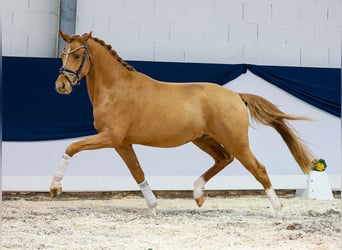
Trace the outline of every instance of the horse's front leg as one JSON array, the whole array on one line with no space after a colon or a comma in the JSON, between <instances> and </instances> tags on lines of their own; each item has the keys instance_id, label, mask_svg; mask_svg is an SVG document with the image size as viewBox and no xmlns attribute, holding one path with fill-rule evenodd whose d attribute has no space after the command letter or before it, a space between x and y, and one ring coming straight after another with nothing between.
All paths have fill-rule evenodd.
<instances>
[{"instance_id":1,"label":"horse's front leg","mask_svg":"<svg viewBox=\"0 0 342 250\"><path fill-rule=\"evenodd\" d=\"M64 176L65 171L70 162L73 155L83 150L99 149L100 148L111 147L111 141L106 132L103 132L98 134L79 141L75 142L68 146L59 164L54 173L52 181L50 187L50 193L51 197L56 197L62 193L62 189L61 182Z\"/></svg>"},{"instance_id":2,"label":"horse's front leg","mask_svg":"<svg viewBox=\"0 0 342 250\"><path fill-rule=\"evenodd\" d=\"M115 148L118 153L124 161L129 169L132 175L139 187L142 192L143 195L150 210L154 215L155 213L155 209L158 204L156 198L154 194L150 188L146 180L145 181L145 176L143 171L140 166L139 162L134 151L132 147L132 145L123 145Z\"/></svg>"}]
</instances>

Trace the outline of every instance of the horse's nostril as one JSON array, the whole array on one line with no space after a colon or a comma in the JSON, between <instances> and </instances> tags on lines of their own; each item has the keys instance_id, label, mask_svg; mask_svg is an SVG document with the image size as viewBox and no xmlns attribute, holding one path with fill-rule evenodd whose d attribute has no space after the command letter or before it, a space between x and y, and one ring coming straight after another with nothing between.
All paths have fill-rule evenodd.
<instances>
[{"instance_id":1,"label":"horse's nostril","mask_svg":"<svg viewBox=\"0 0 342 250\"><path fill-rule=\"evenodd\" d=\"M59 83L56 87L61 90L64 90L65 88L65 84L66 83L63 82Z\"/></svg>"},{"instance_id":2,"label":"horse's nostril","mask_svg":"<svg viewBox=\"0 0 342 250\"><path fill-rule=\"evenodd\" d=\"M56 90L60 92L64 92L66 90L65 86L66 88L66 84L63 82L58 82L60 83L56 83Z\"/></svg>"}]
</instances>

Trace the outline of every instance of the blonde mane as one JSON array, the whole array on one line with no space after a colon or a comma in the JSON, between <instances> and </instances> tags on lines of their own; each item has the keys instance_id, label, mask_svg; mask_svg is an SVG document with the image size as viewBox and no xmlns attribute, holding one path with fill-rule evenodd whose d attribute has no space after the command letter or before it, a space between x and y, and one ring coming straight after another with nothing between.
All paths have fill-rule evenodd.
<instances>
[{"instance_id":1,"label":"blonde mane","mask_svg":"<svg viewBox=\"0 0 342 250\"><path fill-rule=\"evenodd\" d=\"M91 37L91 39L101 45L108 50L111 55L126 68L131 71L135 71L135 68L127 63L127 62L122 59L115 50L113 50L111 45L107 44L102 40L98 38L94 37ZM81 38L81 36L77 35L73 35L70 40L70 42L77 39Z\"/></svg>"}]
</instances>

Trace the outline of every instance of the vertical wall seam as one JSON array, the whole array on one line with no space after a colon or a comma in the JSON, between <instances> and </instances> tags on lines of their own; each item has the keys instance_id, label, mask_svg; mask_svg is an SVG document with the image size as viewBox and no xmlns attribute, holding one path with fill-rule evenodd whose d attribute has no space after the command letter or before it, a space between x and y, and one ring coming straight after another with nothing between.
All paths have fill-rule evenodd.
<instances>
[{"instance_id":1,"label":"vertical wall seam","mask_svg":"<svg viewBox=\"0 0 342 250\"><path fill-rule=\"evenodd\" d=\"M171 40L171 21L169 21L168 30L168 38L170 42Z\"/></svg>"},{"instance_id":2,"label":"vertical wall seam","mask_svg":"<svg viewBox=\"0 0 342 250\"><path fill-rule=\"evenodd\" d=\"M230 24L228 21L227 26L227 41L229 44L230 40Z\"/></svg>"},{"instance_id":3,"label":"vertical wall seam","mask_svg":"<svg viewBox=\"0 0 342 250\"><path fill-rule=\"evenodd\" d=\"M26 56L28 56L29 52L28 54L29 48L29 35L27 35L26 44Z\"/></svg>"},{"instance_id":4,"label":"vertical wall seam","mask_svg":"<svg viewBox=\"0 0 342 250\"><path fill-rule=\"evenodd\" d=\"M153 12L153 17L156 18L157 16L157 5L156 7L157 3L157 0L154 0L153 9L154 7Z\"/></svg>"},{"instance_id":5,"label":"vertical wall seam","mask_svg":"<svg viewBox=\"0 0 342 250\"><path fill-rule=\"evenodd\" d=\"M56 41L55 48L55 57L58 57L59 55L59 33L60 29L61 7L61 0L58 0L58 5L57 9L58 7L57 14L57 31L56 38L55 43Z\"/></svg>"},{"instance_id":6,"label":"vertical wall seam","mask_svg":"<svg viewBox=\"0 0 342 250\"><path fill-rule=\"evenodd\" d=\"M256 36L258 42L259 39L259 24L257 24L257 31Z\"/></svg>"},{"instance_id":7,"label":"vertical wall seam","mask_svg":"<svg viewBox=\"0 0 342 250\"><path fill-rule=\"evenodd\" d=\"M77 4L77 0L60 0L60 12L59 29L68 34L74 34L76 30L76 16ZM58 35L58 47L57 54L59 54L62 50L64 46L64 41Z\"/></svg>"}]
</instances>

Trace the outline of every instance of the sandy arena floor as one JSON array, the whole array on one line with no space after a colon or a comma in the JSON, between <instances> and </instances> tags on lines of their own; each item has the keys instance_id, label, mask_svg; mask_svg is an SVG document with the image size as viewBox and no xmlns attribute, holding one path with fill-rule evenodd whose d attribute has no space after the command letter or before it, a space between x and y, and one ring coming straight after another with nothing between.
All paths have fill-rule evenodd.
<instances>
[{"instance_id":1,"label":"sandy arena floor","mask_svg":"<svg viewBox=\"0 0 342 250\"><path fill-rule=\"evenodd\" d=\"M202 208L198 208L192 199L172 199L160 198L156 216L151 215L147 210L144 199L139 196L115 197L101 199L72 197L53 199L46 196L18 197L5 196L2 205L2 249L110 249L234 249L255 249L332 250L341 249L341 203L340 199L328 201L318 201L289 197L282 197L285 218L281 221L273 218L268 199L262 195L221 198L207 198Z\"/></svg>"}]
</instances>

